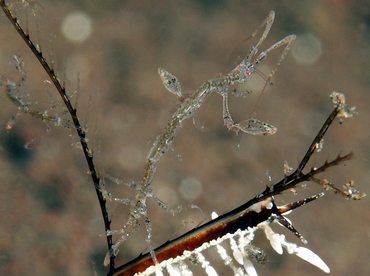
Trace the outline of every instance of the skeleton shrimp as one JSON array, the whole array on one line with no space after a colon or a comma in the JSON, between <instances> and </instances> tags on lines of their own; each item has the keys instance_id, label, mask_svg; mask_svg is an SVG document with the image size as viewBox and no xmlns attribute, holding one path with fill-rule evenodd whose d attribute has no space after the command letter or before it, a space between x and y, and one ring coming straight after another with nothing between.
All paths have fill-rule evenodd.
<instances>
[{"instance_id":1,"label":"skeleton shrimp","mask_svg":"<svg viewBox=\"0 0 370 276\"><path fill-rule=\"evenodd\" d=\"M59 126L61 123L61 119L58 115L50 116L46 110L42 111L36 110L30 108L30 103L24 101L23 97L20 94L20 89L25 81L26 81L27 75L24 69L24 63L21 57L14 55L13 59L14 58L16 70L22 73L22 77L21 81L17 84L13 82L8 79L1 83L5 86L5 94L8 99L18 108L19 112L16 116L12 116L12 117L8 123L6 129L9 130L13 127L20 112L31 115L33 117L40 118L43 122L47 123L48 122L52 122L55 126Z\"/></svg>"},{"instance_id":2,"label":"skeleton shrimp","mask_svg":"<svg viewBox=\"0 0 370 276\"><path fill-rule=\"evenodd\" d=\"M282 54L276 65L275 69L271 71L268 80L272 77L276 70L287 54L292 44L296 37L295 35L289 35L258 54L260 47L269 33L275 18L275 12L271 11L267 17L251 36L252 37L256 36L259 30L264 27L264 30L258 42L249 52L245 59L229 73L225 75L220 75L207 81L201 85L195 93L189 96L183 96L180 84L176 77L164 69L160 68L158 70L160 76L163 84L167 90L176 95L181 101L180 105L161 134L156 139L147 157L143 175L135 193L136 201L132 203L129 219L122 228L121 235L107 254L105 260L106 266L109 262L109 256L118 254L118 248L127 238L140 224L139 220L143 217L147 219L147 210L146 199L153 196L152 182L156 168L156 163L169 149L180 128L183 121L188 118L195 116L197 111L211 93L215 92L223 97L223 118L225 126L230 130L239 131L256 135L264 135L276 133L276 127L273 126L256 119L245 120L239 124L234 122L230 114L228 107L228 96L229 88L235 84L240 84L246 82L249 76L255 72L260 62L265 59L268 53L280 47L285 46ZM147 242L149 250L155 263L157 263L153 249L150 242L150 220L147 226L148 236Z\"/></svg>"}]
</instances>

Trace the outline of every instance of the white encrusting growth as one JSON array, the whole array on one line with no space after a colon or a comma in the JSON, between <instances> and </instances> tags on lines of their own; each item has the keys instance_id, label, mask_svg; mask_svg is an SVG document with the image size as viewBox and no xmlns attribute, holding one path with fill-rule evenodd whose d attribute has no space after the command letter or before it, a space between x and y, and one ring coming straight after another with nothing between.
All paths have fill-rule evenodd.
<instances>
[{"instance_id":1,"label":"white encrusting growth","mask_svg":"<svg viewBox=\"0 0 370 276\"><path fill-rule=\"evenodd\" d=\"M284 235L276 233L269 226L272 220L267 220L254 227L243 230L238 230L234 233L229 233L217 239L205 243L199 247L192 251L184 251L182 255L164 261L156 266L152 266L142 273L136 273L137 276L145 276L152 275L159 276L163 275L163 271L166 270L170 276L187 275L193 275L189 265L200 265L208 276L215 276L219 275L212 265L212 261L206 259L202 252L215 248L215 250L223 261L224 265L230 268L235 276L258 276L257 272L252 262L264 265L267 261L267 255L263 250L251 244L254 239L254 233L259 229L263 230L273 249L279 254L283 254L285 249L288 254L294 254L329 274L330 268L324 263L322 259L308 248L298 246L294 243L287 241ZM254 212L260 210L260 207L254 206L250 211ZM228 241L232 254L225 247L226 245L225 241ZM212 216L213 219L217 218L217 214L213 211ZM267 204L266 200L261 203Z\"/></svg>"}]
</instances>

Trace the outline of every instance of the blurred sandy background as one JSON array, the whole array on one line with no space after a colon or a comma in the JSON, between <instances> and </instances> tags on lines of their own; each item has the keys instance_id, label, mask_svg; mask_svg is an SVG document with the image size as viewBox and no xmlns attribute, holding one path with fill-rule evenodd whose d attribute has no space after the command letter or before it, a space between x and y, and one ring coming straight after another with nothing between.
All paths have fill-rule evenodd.
<instances>
[{"instance_id":1,"label":"blurred sandy background","mask_svg":"<svg viewBox=\"0 0 370 276\"><path fill-rule=\"evenodd\" d=\"M339 186L352 179L361 191L369 192L369 129L370 5L368 1L240 1L190 1L43 1L28 5L28 12L18 11L23 24L27 13L30 36L40 44L47 59L55 61L55 68L70 93L77 89L77 70L79 74L78 110L82 121L88 124L88 134L99 169L126 182L140 180L145 158L156 136L161 132L177 105L175 96L165 90L157 73L157 67L163 67L179 78L184 93L192 93L206 80L220 73L227 73L246 55L256 40L243 42L272 10L276 10L276 21L262 49L294 32L300 38L273 78L274 86L265 91L262 102L256 107L257 117L278 127L278 132L272 136L258 137L243 135L238 149L239 137L222 126L221 96L212 95L199 110L198 120L210 130L202 133L189 120L185 121L174 143L174 147L159 162L153 185L155 193L171 207L197 205L204 211L188 210L174 217L159 208L153 201L149 202L149 216L153 223L154 246L160 245L208 219L211 212L225 213L261 192L269 182L266 170L275 183L282 178L284 161L295 167L333 107L328 96L333 90L346 93L348 105L356 105L359 115L339 125L337 120L325 138L324 150L313 158L310 166L319 165L341 153L355 152L355 159L324 174ZM106 249L102 219L96 197L81 150L74 146L77 140L73 131L63 127L53 127L48 133L46 124L22 114L11 131L5 129L9 118L18 112L3 93L0 97L0 275L80 275L107 274L102 264ZM298 209L288 217L309 242L308 246L332 268L332 275L367 275L370 271L370 241L369 198L359 202L348 202L329 191L324 198ZM48 78L5 17L0 15L0 75L17 82L21 77L12 64L12 55L17 54L25 60L27 80L22 89L22 94L35 109L48 109L56 105L49 113L58 113L67 121L55 90L45 81ZM275 254L262 233L253 243L268 252L269 260L265 265L256 265L259 275L325 275L321 271L295 256ZM231 111L236 122L249 118L263 85L263 80L256 75L250 82L254 93L244 99L233 99ZM143 229L122 246L117 262L120 266L146 250ZM286 195L277 197L276 202L282 204L322 191L316 184L309 184L307 189L298 188L298 196ZM119 228L127 218L127 207L110 204L109 209L113 217L113 229ZM107 182L107 189L117 197L133 198L133 190ZM283 50L276 50L258 68L265 74L269 74ZM301 245L298 239L280 227L275 225L274 230L286 234L287 239ZM84 26L71 39L66 36L72 29L68 22L75 26ZM29 151L23 146L32 140ZM225 270L219 275L230 275L230 270ZM189 222L182 227L183 219ZM50 99L48 92L57 100Z\"/></svg>"}]
</instances>

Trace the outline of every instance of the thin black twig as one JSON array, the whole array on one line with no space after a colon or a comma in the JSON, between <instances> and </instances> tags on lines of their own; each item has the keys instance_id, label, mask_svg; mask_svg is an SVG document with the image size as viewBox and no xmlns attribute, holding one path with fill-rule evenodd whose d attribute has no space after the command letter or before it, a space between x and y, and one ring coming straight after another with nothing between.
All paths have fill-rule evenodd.
<instances>
[{"instance_id":1,"label":"thin black twig","mask_svg":"<svg viewBox=\"0 0 370 276\"><path fill-rule=\"evenodd\" d=\"M278 194L285 190L293 187L297 185L296 181L303 177L302 172L311 157L315 151L318 143L322 140L328 129L331 124L337 116L340 111L339 108L336 107L329 116L319 131L315 138L312 142L297 168L293 173L287 176L281 181L274 185L270 187L268 192L274 195ZM304 181L306 181L309 177L308 173Z\"/></svg>"}]
</instances>

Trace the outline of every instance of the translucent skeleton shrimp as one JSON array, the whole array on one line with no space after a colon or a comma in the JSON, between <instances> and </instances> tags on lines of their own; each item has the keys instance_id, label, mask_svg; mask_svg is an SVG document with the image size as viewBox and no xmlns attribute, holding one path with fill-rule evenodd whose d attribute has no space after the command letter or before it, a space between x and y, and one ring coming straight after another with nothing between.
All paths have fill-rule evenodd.
<instances>
[{"instance_id":1,"label":"translucent skeleton shrimp","mask_svg":"<svg viewBox=\"0 0 370 276\"><path fill-rule=\"evenodd\" d=\"M120 236L106 256L104 264L108 265L110 256L118 254L118 247L135 231L140 227L140 221L143 216L145 218L148 235L147 239L149 251L151 251L153 260L156 260L150 244L150 221L147 214L146 198L151 197L161 205L153 194L152 183L156 167L156 162L168 151L184 120L195 115L197 111L212 92L216 92L223 97L223 117L224 123L229 130L240 131L255 135L265 135L275 133L277 129L273 126L256 119L246 120L240 123L234 123L228 108L228 96L229 88L234 85L246 82L249 76L255 72L260 62L265 59L268 53L280 47L285 46L285 47L275 67L269 75L268 80L272 77L277 68L285 57L296 37L295 35L290 35L277 42L258 54L260 47L269 33L275 18L275 12L271 11L267 17L251 36L252 37L256 36L259 30L264 27L264 30L258 42L249 52L245 59L229 73L225 75L221 75L211 79L202 84L195 93L187 97L183 96L180 83L176 77L164 69L160 68L158 70L159 74L164 85L167 90L181 98L181 104L163 131L156 139L148 154L143 175L135 193L136 201L132 204L129 218L125 225L118 231L111 231L106 234L111 235L118 232Z\"/></svg>"},{"instance_id":2,"label":"translucent skeleton shrimp","mask_svg":"<svg viewBox=\"0 0 370 276\"><path fill-rule=\"evenodd\" d=\"M27 114L31 115L33 117L39 118L46 123L50 122L57 126L61 125L61 118L56 115L52 116L48 114L47 110L42 111L36 110L30 108L30 103L24 101L23 97L20 94L20 89L24 82L26 81L27 75L24 69L24 63L21 57L15 55L14 58L16 70L22 73L22 77L21 81L17 84L7 79L2 83L5 87L5 94L8 99L16 106L20 112L16 116L12 116L7 125L6 128L8 130L12 129L15 123L17 118L21 112Z\"/></svg>"}]
</instances>

